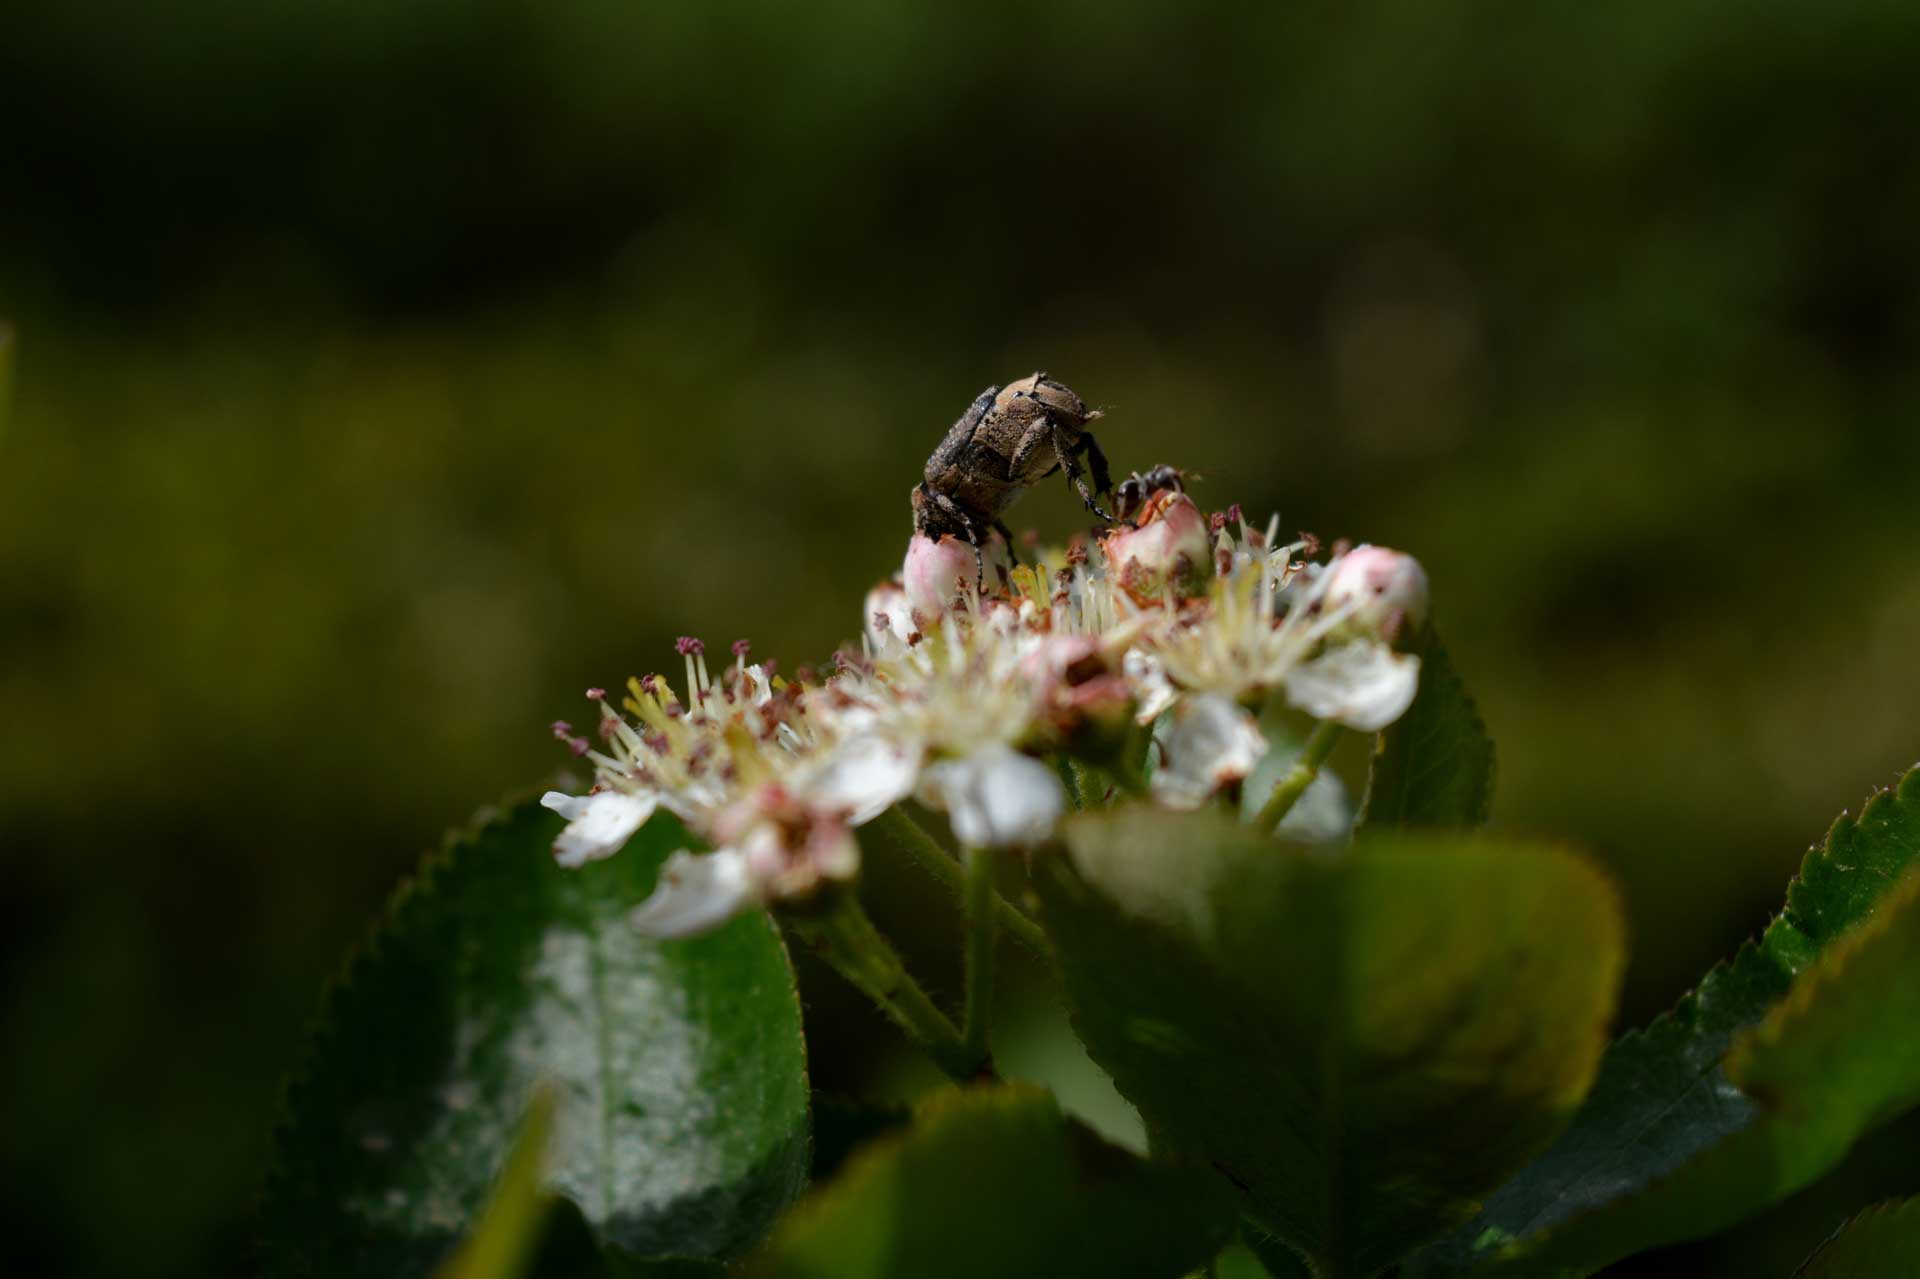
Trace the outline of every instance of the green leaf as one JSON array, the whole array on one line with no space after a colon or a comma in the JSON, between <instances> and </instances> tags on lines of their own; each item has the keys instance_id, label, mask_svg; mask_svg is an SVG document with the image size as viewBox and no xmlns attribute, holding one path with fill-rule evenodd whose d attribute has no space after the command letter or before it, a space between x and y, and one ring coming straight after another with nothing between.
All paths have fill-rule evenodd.
<instances>
[{"instance_id":1,"label":"green leaf","mask_svg":"<svg viewBox=\"0 0 1920 1279\"><path fill-rule=\"evenodd\" d=\"M697 940L658 943L639 936L624 917L649 892L666 853L688 842L684 829L660 813L616 857L568 872L547 851L560 821L530 802L493 819L431 859L327 998L305 1072L291 1085L261 1222L267 1275L418 1275L428 1272L477 1214L535 1087L551 1087L557 1104L549 1188L569 1199L598 1240L641 1257L725 1258L747 1251L802 1188L808 1160L807 1086L798 1001L785 951L769 920L753 914Z\"/></svg>"},{"instance_id":2,"label":"green leaf","mask_svg":"<svg viewBox=\"0 0 1920 1279\"><path fill-rule=\"evenodd\" d=\"M453 1257L436 1272L435 1279L518 1279L526 1272L552 1199L543 1188L547 1150L552 1136L553 1096L545 1091L537 1092L497 1185L474 1228Z\"/></svg>"},{"instance_id":3,"label":"green leaf","mask_svg":"<svg viewBox=\"0 0 1920 1279\"><path fill-rule=\"evenodd\" d=\"M1343 851L1304 853L1223 818L1138 811L1082 815L1067 826L1068 857L1035 867L1045 925L1053 938L1077 1032L1145 1119L1159 1149L1200 1156L1242 1189L1244 1211L1332 1275L1369 1275L1472 1213L1479 1197L1554 1137L1586 1091L1602 1050L1622 967L1622 919L1612 886L1583 860L1555 848L1413 832L1380 835Z\"/></svg>"},{"instance_id":4,"label":"green leaf","mask_svg":"<svg viewBox=\"0 0 1920 1279\"><path fill-rule=\"evenodd\" d=\"M1794 979L1850 928L1882 911L1889 891L1920 859L1920 771L1919 767L1867 804L1857 821L1843 815L1832 827L1824 846L1810 853L1788 894L1787 905L1762 936L1716 968L1670 1012L1642 1030L1623 1036L1609 1050L1596 1085L1572 1126L1549 1152L1489 1198L1482 1215L1434 1248L1429 1259L1435 1272L1466 1268L1499 1252L1513 1258L1534 1252L1542 1239L1590 1217L1593 1256L1575 1255L1571 1238L1553 1246L1551 1256L1565 1258L1555 1273L1583 1273L1640 1248L1711 1233L1706 1220L1681 1214L1663 1223L1644 1222L1650 1233L1636 1238L1608 1226L1615 1208L1761 1120L1761 1108L1721 1064L1739 1031L1758 1023L1787 992ZM1766 1196L1741 1206L1735 1218L1755 1211L1785 1191L1755 1185Z\"/></svg>"},{"instance_id":5,"label":"green leaf","mask_svg":"<svg viewBox=\"0 0 1920 1279\"><path fill-rule=\"evenodd\" d=\"M1810 1256L1796 1274L1796 1279L1911 1279L1920 1256L1920 1196L1898 1203L1882 1204L1860 1213Z\"/></svg>"},{"instance_id":6,"label":"green leaf","mask_svg":"<svg viewBox=\"0 0 1920 1279\"><path fill-rule=\"evenodd\" d=\"M1379 735L1359 827L1363 830L1387 827L1468 827L1482 825L1490 815L1495 769L1495 749L1475 706L1432 627L1425 629L1418 648L1422 661L1418 696L1403 717Z\"/></svg>"},{"instance_id":7,"label":"green leaf","mask_svg":"<svg viewBox=\"0 0 1920 1279\"><path fill-rule=\"evenodd\" d=\"M1873 919L1838 942L1795 982L1791 992L1758 1027L1742 1034L1725 1062L1726 1075L1759 1109L1746 1127L1644 1191L1567 1224L1498 1273L1579 1277L1640 1249L1719 1231L1810 1183L1838 1163L1862 1132L1920 1103L1920 928L1920 872L1888 896Z\"/></svg>"},{"instance_id":8,"label":"green leaf","mask_svg":"<svg viewBox=\"0 0 1920 1279\"><path fill-rule=\"evenodd\" d=\"M748 1271L756 1279L980 1279L1042 1279L1081 1274L1127 1279L1175 1279L1211 1255L1232 1227L1232 1204L1217 1180L1201 1171L1148 1163L1106 1142L1063 1114L1051 1093L1018 1084L945 1093L924 1108L910 1128L878 1140L853 1156L838 1179L811 1195L784 1220Z\"/></svg>"},{"instance_id":9,"label":"green leaf","mask_svg":"<svg viewBox=\"0 0 1920 1279\"><path fill-rule=\"evenodd\" d=\"M1242 1231L1242 1244L1257 1260L1263 1274L1273 1279L1311 1279L1311 1273L1305 1261L1281 1240L1258 1226L1248 1225Z\"/></svg>"}]
</instances>

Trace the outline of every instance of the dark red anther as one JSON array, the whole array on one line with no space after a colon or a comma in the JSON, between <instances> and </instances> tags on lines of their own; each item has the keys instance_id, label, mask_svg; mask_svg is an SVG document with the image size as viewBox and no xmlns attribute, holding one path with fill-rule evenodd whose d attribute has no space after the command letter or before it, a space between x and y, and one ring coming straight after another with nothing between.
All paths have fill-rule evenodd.
<instances>
[{"instance_id":1,"label":"dark red anther","mask_svg":"<svg viewBox=\"0 0 1920 1279\"><path fill-rule=\"evenodd\" d=\"M699 638L688 636L681 636L676 639L675 646L678 653L683 656L704 655L704 643Z\"/></svg>"},{"instance_id":2,"label":"dark red anther","mask_svg":"<svg viewBox=\"0 0 1920 1279\"><path fill-rule=\"evenodd\" d=\"M751 649L750 641L743 639L732 642L731 651L735 657L743 659L750 655Z\"/></svg>"}]
</instances>

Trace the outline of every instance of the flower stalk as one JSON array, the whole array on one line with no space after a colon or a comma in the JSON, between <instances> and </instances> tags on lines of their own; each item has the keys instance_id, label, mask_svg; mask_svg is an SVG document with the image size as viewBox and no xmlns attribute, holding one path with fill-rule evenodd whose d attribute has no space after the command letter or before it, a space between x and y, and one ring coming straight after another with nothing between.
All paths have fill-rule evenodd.
<instances>
[{"instance_id":1,"label":"flower stalk","mask_svg":"<svg viewBox=\"0 0 1920 1279\"><path fill-rule=\"evenodd\" d=\"M989 1029L993 996L997 912L994 907L998 899L993 886L994 858L991 850L971 846L964 851L965 875L965 924L966 928L965 975L962 1039L966 1051L977 1063L976 1070L986 1070L990 1061Z\"/></svg>"},{"instance_id":2,"label":"flower stalk","mask_svg":"<svg viewBox=\"0 0 1920 1279\"><path fill-rule=\"evenodd\" d=\"M903 854L937 881L956 900L962 899L966 890L962 865L952 856L903 808L896 805L875 818L863 831ZM1032 919L995 892L992 899L999 926L1037 956L1045 958L1051 951L1044 933Z\"/></svg>"},{"instance_id":3,"label":"flower stalk","mask_svg":"<svg viewBox=\"0 0 1920 1279\"><path fill-rule=\"evenodd\" d=\"M792 931L839 974L874 1000L875 1004L949 1076L960 1083L978 1077L980 1064L953 1024L905 969L904 963L891 943L879 932L852 892L841 892L818 912L789 914L785 917Z\"/></svg>"},{"instance_id":4,"label":"flower stalk","mask_svg":"<svg viewBox=\"0 0 1920 1279\"><path fill-rule=\"evenodd\" d=\"M1255 819L1255 826L1270 832L1275 831L1318 775L1320 770L1343 735L1343 726L1333 721L1326 721L1317 725L1293 765L1274 787Z\"/></svg>"}]
</instances>

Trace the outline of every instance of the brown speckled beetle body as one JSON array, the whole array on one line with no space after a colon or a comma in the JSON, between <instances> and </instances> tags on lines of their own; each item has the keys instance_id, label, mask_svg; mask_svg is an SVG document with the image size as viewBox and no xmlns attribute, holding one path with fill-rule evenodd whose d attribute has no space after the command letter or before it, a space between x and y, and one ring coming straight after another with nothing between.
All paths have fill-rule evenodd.
<instances>
[{"instance_id":1,"label":"brown speckled beetle body","mask_svg":"<svg viewBox=\"0 0 1920 1279\"><path fill-rule=\"evenodd\" d=\"M1040 373L983 391L955 423L926 463L924 481L912 491L914 530L930 537L959 536L974 546L977 560L981 543L989 528L1007 534L1000 516L1023 491L1056 470L1063 471L1090 511L1106 522L1113 518L1098 505L1094 495L1112 490L1107 460L1086 425L1101 415L1065 386ZM1094 481L1090 492L1080 465L1083 456Z\"/></svg>"}]
</instances>

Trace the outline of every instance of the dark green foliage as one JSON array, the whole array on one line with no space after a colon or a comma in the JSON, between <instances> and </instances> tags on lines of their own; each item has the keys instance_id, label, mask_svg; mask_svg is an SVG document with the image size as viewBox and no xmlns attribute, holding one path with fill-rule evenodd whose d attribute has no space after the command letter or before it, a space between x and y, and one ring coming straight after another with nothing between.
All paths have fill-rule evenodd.
<instances>
[{"instance_id":1,"label":"dark green foliage","mask_svg":"<svg viewBox=\"0 0 1920 1279\"><path fill-rule=\"evenodd\" d=\"M1476 708L1433 628L1424 629L1419 646L1422 663L1419 693L1406 714L1379 735L1360 823L1360 828L1478 826L1490 815L1495 774L1495 749Z\"/></svg>"},{"instance_id":2,"label":"dark green foliage","mask_svg":"<svg viewBox=\"0 0 1920 1279\"><path fill-rule=\"evenodd\" d=\"M831 1179L850 1156L869 1142L908 1123L912 1112L904 1105L874 1103L817 1093L812 1097L813 1144L810 1180L818 1183Z\"/></svg>"},{"instance_id":3,"label":"dark green foliage","mask_svg":"<svg viewBox=\"0 0 1920 1279\"><path fill-rule=\"evenodd\" d=\"M1068 827L1069 856L1036 876L1079 1035L1146 1120L1159 1148L1200 1156L1240 1188L1246 1214L1316 1260L1322 1275L1369 1275L1473 1212L1479 1197L1554 1137L1584 1094L1601 1053L1622 963L1622 926L1613 889L1584 862L1554 848L1432 835L1377 836L1337 855L1302 853L1226 820L1136 811L1076 818Z\"/></svg>"},{"instance_id":4,"label":"dark green foliage","mask_svg":"<svg viewBox=\"0 0 1920 1279\"><path fill-rule=\"evenodd\" d=\"M1510 1264L1495 1262L1493 1273L1574 1279L1645 1248L1717 1232L1797 1190L1832 1168L1867 1129L1920 1103L1920 928L1920 876L1890 895L1877 914L1821 957L1758 1028L1742 1035L1724 1064L1726 1076L1757 1106L1748 1124L1662 1180L1550 1232Z\"/></svg>"},{"instance_id":5,"label":"dark green foliage","mask_svg":"<svg viewBox=\"0 0 1920 1279\"><path fill-rule=\"evenodd\" d=\"M1194 1170L1150 1164L1104 1141L1062 1113L1051 1094L1028 1086L1001 1086L942 1094L922 1110L911 1127L876 1142L850 1159L839 1178L794 1209L748 1270L757 1279L1052 1279L1070 1274L1106 1279L1177 1279L1211 1255L1232 1228L1232 1198L1213 1176Z\"/></svg>"},{"instance_id":6,"label":"dark green foliage","mask_svg":"<svg viewBox=\"0 0 1920 1279\"><path fill-rule=\"evenodd\" d=\"M1483 1214L1433 1250L1436 1269L1466 1266L1513 1243L1522 1254L1586 1217L1575 1238L1591 1240L1592 1252L1582 1252L1572 1237L1549 1247L1551 1257L1574 1257L1565 1273L1585 1273L1605 1261L1653 1244L1704 1235L1716 1227L1708 1207L1728 1223L1756 1210L1800 1183L1783 1168L1746 1187L1744 1199L1706 1186L1692 1173L1677 1188L1663 1184L1699 1157L1760 1124L1766 1112L1723 1063L1739 1032L1760 1022L1838 936L1883 912L1889 891L1920 859L1920 768L1893 789L1873 797L1857 820L1844 816L1834 824L1824 845L1810 853L1788 895L1787 906L1758 940L1712 971L1676 1008L1642 1030L1622 1037L1609 1051L1594 1089L1574 1123L1550 1151L1490 1198ZM1652 1187L1673 1197L1674 1211L1644 1216L1631 1197ZM1640 1223L1642 1234L1626 1234L1614 1209ZM1689 1193L1703 1197L1683 1212Z\"/></svg>"},{"instance_id":7,"label":"dark green foliage","mask_svg":"<svg viewBox=\"0 0 1920 1279\"><path fill-rule=\"evenodd\" d=\"M1878 1205L1856 1216L1810 1257L1796 1274L1796 1279L1910 1279L1920 1265L1920 1197L1901 1202Z\"/></svg>"},{"instance_id":8,"label":"dark green foliage","mask_svg":"<svg viewBox=\"0 0 1920 1279\"><path fill-rule=\"evenodd\" d=\"M261 1226L267 1275L422 1275L445 1253L485 1200L535 1086L551 1088L557 1109L547 1185L570 1201L596 1238L638 1256L726 1257L747 1250L802 1188L809 1152L807 1089L798 1005L785 952L767 918L755 914L695 941L655 943L636 934L624 917L647 894L666 854L687 840L674 820L661 813L617 856L572 872L557 867L547 851L559 821L528 803L490 820L428 863L327 1000L308 1066L291 1088Z\"/></svg>"}]
</instances>

